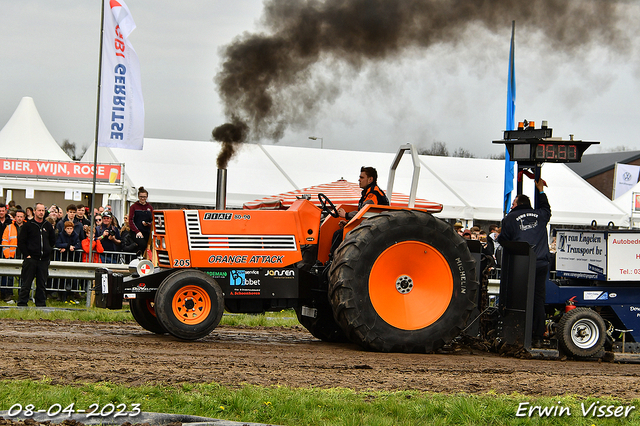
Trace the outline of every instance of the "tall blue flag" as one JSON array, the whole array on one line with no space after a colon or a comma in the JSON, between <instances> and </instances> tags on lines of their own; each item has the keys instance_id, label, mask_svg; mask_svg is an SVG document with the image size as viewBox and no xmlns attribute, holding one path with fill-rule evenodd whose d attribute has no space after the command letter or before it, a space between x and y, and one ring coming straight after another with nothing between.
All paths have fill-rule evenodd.
<instances>
[{"instance_id":1,"label":"tall blue flag","mask_svg":"<svg viewBox=\"0 0 640 426\"><path fill-rule=\"evenodd\" d=\"M508 80L507 101L506 130L515 130L515 108L516 92L514 55L515 57L515 21L512 21L512 30L510 50L509 61ZM511 193L513 189L514 173L514 163L510 158L509 154L505 146L505 166L504 189L504 201L503 212L505 216L508 212L511 205Z\"/></svg>"}]
</instances>

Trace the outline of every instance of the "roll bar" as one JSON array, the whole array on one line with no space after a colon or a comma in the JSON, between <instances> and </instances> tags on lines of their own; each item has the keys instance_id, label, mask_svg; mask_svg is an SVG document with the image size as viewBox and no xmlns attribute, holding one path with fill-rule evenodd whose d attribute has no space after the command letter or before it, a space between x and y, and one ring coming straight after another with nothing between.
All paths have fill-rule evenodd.
<instances>
[{"instance_id":1,"label":"roll bar","mask_svg":"<svg viewBox=\"0 0 640 426\"><path fill-rule=\"evenodd\" d=\"M401 145L398 150L390 168L387 189L387 196L391 202L395 177L395 172L401 159L406 151L410 150L413 164L413 172L408 207L414 208L420 172L420 164L418 155L415 148L412 144L408 143L407 144Z\"/></svg>"}]
</instances>

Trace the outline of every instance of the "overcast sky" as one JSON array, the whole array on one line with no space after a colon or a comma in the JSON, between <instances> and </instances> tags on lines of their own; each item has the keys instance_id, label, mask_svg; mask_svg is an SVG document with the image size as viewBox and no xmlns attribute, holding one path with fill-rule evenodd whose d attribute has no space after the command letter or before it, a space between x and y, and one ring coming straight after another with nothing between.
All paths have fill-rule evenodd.
<instances>
[{"instance_id":1,"label":"overcast sky","mask_svg":"<svg viewBox=\"0 0 640 426\"><path fill-rule=\"evenodd\" d=\"M496 33L470 26L455 45L445 43L407 53L402 59L364 67L360 74L341 84L340 94L332 104L324 104L304 128L290 128L279 144L297 146L320 146L320 142L307 139L310 135L322 137L325 148L395 152L400 144L410 142L425 149L435 141L445 142L451 152L461 146L481 158L504 150L490 142L501 138L505 125L507 73L511 19L516 19L516 118L548 122L558 137L601 141L601 147L587 151L610 150L619 145L640 150L640 139L635 127L640 120L640 37L637 32L640 7L636 1L624 4L625 13L635 25L621 24L630 39L621 52L599 45L573 54L555 52L540 36L519 31L516 17L505 17L504 28ZM260 24L263 6L261 0L125 0L138 27L129 38L139 56L146 113L144 137L210 141L212 129L226 121L213 79L220 68L220 49L245 32L264 31ZM94 140L101 0L22 0L3 3L0 31L0 128L6 124L23 96L32 97L46 126L58 143L65 139L86 146ZM313 72L323 73L325 64L320 63Z\"/></svg>"}]
</instances>

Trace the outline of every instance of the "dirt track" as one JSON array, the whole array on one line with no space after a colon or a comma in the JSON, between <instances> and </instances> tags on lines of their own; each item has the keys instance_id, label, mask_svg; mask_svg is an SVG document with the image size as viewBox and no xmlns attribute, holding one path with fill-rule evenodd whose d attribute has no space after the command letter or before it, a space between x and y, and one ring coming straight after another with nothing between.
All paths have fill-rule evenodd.
<instances>
[{"instance_id":1,"label":"dirt track","mask_svg":"<svg viewBox=\"0 0 640 426\"><path fill-rule=\"evenodd\" d=\"M221 326L206 338L196 342L184 342L168 336L158 336L145 331L136 324L111 324L61 321L40 321L0 320L0 341L5 355L0 358L0 378L5 379L40 379L46 375L55 383L108 381L133 385L147 383L214 382L230 385L245 383L261 385L285 385L295 387L344 387L359 390L417 390L452 393L456 392L483 393L492 390L499 393L518 392L527 395L612 395L625 400L640 398L640 365L592 362L531 360L501 357L494 354L464 350L459 354L388 354L364 352L354 345L328 344L315 339L304 329L259 329Z\"/></svg>"}]
</instances>

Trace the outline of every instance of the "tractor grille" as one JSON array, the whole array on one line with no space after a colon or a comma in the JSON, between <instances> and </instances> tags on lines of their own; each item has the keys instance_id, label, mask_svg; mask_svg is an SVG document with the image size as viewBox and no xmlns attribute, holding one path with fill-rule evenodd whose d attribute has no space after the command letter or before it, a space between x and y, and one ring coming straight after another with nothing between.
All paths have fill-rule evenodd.
<instances>
[{"instance_id":1,"label":"tractor grille","mask_svg":"<svg viewBox=\"0 0 640 426\"><path fill-rule=\"evenodd\" d=\"M155 232L158 234L162 234L164 235L166 233L165 226L164 214L161 212L154 212L154 218Z\"/></svg>"},{"instance_id":2,"label":"tractor grille","mask_svg":"<svg viewBox=\"0 0 640 426\"><path fill-rule=\"evenodd\" d=\"M203 235L201 229L197 210L185 210L185 216L190 250L242 250L246 249L251 250L277 250L294 251L297 249L295 235Z\"/></svg>"},{"instance_id":3,"label":"tractor grille","mask_svg":"<svg viewBox=\"0 0 640 426\"><path fill-rule=\"evenodd\" d=\"M296 244L294 236L261 236L257 235L247 236L227 235L207 236L202 235L198 236L190 236L190 249L195 250L201 249L212 250L246 249L257 250L296 250Z\"/></svg>"},{"instance_id":4,"label":"tractor grille","mask_svg":"<svg viewBox=\"0 0 640 426\"><path fill-rule=\"evenodd\" d=\"M157 253L158 263L161 264L165 265L170 266L170 259L167 251L157 250L156 253Z\"/></svg>"}]
</instances>

